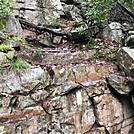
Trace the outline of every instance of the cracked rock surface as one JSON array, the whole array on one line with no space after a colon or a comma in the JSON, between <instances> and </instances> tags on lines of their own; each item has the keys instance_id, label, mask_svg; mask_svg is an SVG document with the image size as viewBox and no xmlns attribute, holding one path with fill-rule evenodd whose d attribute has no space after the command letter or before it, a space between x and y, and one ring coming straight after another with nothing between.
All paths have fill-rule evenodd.
<instances>
[{"instance_id":1,"label":"cracked rock surface","mask_svg":"<svg viewBox=\"0 0 134 134\"><path fill-rule=\"evenodd\" d=\"M87 65L67 66L56 66L52 67L54 74L52 78L47 68L35 67L32 66L25 70L18 70L14 71L12 70L7 73L6 70L1 72L1 76L0 85L1 89L0 94L0 132L4 134L22 133L26 133L33 134L33 133L46 134L50 133L55 134L81 134L86 133L93 134L91 133L110 134L114 133L127 134L131 134L132 128L134 121L134 115L130 98L127 94L127 97L119 95L113 92L111 88L107 83L106 76L117 71L113 64L106 65L97 65L85 64Z\"/></svg>"}]
</instances>

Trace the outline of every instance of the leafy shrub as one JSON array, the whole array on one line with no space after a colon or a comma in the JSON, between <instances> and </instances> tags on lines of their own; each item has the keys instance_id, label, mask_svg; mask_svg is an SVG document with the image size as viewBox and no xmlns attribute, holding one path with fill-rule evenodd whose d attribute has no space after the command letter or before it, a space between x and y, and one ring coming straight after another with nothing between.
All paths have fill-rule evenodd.
<instances>
[{"instance_id":1,"label":"leafy shrub","mask_svg":"<svg viewBox=\"0 0 134 134\"><path fill-rule=\"evenodd\" d=\"M78 25L79 30L80 34L87 34L87 32L90 36L95 37L98 32L107 25L110 20L110 11L114 8L118 8L117 3L118 2L122 3L125 7L127 7L132 10L133 10L134 5L134 1L132 0L118 0L120 1L112 0L85 0L85 2L83 2L83 6L82 9L84 10L83 13L84 19L82 23L81 21Z\"/></svg>"},{"instance_id":2,"label":"leafy shrub","mask_svg":"<svg viewBox=\"0 0 134 134\"><path fill-rule=\"evenodd\" d=\"M87 34L89 32L91 36L95 36L93 35L108 23L108 19L109 19L108 13L110 10L115 4L114 0L86 0L83 4L84 10L83 15L85 18L84 22L82 22L79 24L80 30L80 34ZM85 28L85 24L86 22L86 26Z\"/></svg>"}]
</instances>

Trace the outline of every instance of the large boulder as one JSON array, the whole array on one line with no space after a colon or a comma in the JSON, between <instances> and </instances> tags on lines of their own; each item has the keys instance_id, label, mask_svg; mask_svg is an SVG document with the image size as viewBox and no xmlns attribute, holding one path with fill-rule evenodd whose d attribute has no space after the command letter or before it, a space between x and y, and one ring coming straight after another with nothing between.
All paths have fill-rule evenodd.
<instances>
[{"instance_id":1,"label":"large boulder","mask_svg":"<svg viewBox=\"0 0 134 134\"><path fill-rule=\"evenodd\" d=\"M103 35L103 38L113 41L120 42L123 37L124 37L122 29L122 25L120 23L116 22L114 22L110 23L104 30L103 33L102 37Z\"/></svg>"},{"instance_id":2,"label":"large boulder","mask_svg":"<svg viewBox=\"0 0 134 134\"><path fill-rule=\"evenodd\" d=\"M108 82L111 86L115 90L120 94L127 95L129 95L132 90L133 90L134 84L134 80L130 77L124 77L119 75L111 74L107 77Z\"/></svg>"},{"instance_id":3,"label":"large boulder","mask_svg":"<svg viewBox=\"0 0 134 134\"><path fill-rule=\"evenodd\" d=\"M131 76L134 77L134 49L131 49L127 47L124 47L118 52L117 57L119 67L126 73L126 74Z\"/></svg>"},{"instance_id":4,"label":"large boulder","mask_svg":"<svg viewBox=\"0 0 134 134\"><path fill-rule=\"evenodd\" d=\"M2 30L10 36L16 36L17 37L24 38L23 31L21 26L19 22L15 17L13 14L11 14L8 19L6 26L6 28Z\"/></svg>"},{"instance_id":5,"label":"large boulder","mask_svg":"<svg viewBox=\"0 0 134 134\"><path fill-rule=\"evenodd\" d=\"M20 16L18 17L24 18L30 22L37 24L47 23L53 20L53 19L57 19L60 18L60 14L63 12L63 8L61 4L60 0L36 0L38 1L34 0L23 0L17 1L19 0L13 0L13 6L15 10L14 9L13 14L16 16Z\"/></svg>"},{"instance_id":6,"label":"large boulder","mask_svg":"<svg viewBox=\"0 0 134 134\"><path fill-rule=\"evenodd\" d=\"M63 6L64 8L65 15L66 13L69 17L71 19L77 22L81 22L82 20L81 12L80 9L73 5L65 5Z\"/></svg>"}]
</instances>

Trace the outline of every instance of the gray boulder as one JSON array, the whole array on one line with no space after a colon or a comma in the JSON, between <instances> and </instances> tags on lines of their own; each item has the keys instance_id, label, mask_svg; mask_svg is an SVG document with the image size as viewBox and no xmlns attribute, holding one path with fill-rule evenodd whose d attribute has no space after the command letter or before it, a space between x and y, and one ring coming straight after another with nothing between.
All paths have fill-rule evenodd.
<instances>
[{"instance_id":1,"label":"gray boulder","mask_svg":"<svg viewBox=\"0 0 134 134\"><path fill-rule=\"evenodd\" d=\"M6 28L3 30L11 36L16 36L22 38L24 37L22 28L19 22L14 16L15 15L10 15L8 20L7 23Z\"/></svg>"},{"instance_id":2,"label":"gray boulder","mask_svg":"<svg viewBox=\"0 0 134 134\"><path fill-rule=\"evenodd\" d=\"M120 50L119 51L117 55L117 59L119 67L128 75L134 77L134 49L131 49L127 47L124 47Z\"/></svg>"},{"instance_id":3,"label":"gray boulder","mask_svg":"<svg viewBox=\"0 0 134 134\"><path fill-rule=\"evenodd\" d=\"M134 84L134 80L132 79L130 78L132 77L125 77L113 74L110 74L107 78L108 82L114 89L115 90L120 94L129 95L129 93L133 90Z\"/></svg>"},{"instance_id":4,"label":"gray boulder","mask_svg":"<svg viewBox=\"0 0 134 134\"><path fill-rule=\"evenodd\" d=\"M114 22L110 23L104 30L103 33L102 37L103 35L103 38L113 41L120 42L123 37L124 37L122 29L122 25L120 23L116 22Z\"/></svg>"},{"instance_id":5,"label":"gray boulder","mask_svg":"<svg viewBox=\"0 0 134 134\"><path fill-rule=\"evenodd\" d=\"M82 20L81 12L80 9L73 5L64 5L64 8L65 14L71 15L69 17L73 20L77 22L81 22Z\"/></svg>"}]
</instances>

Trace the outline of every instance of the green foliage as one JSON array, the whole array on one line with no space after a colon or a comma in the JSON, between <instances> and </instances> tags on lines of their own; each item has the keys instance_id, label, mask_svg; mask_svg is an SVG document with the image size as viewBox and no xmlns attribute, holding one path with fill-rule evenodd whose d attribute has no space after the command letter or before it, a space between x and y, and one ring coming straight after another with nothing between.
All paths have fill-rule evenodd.
<instances>
[{"instance_id":1,"label":"green foliage","mask_svg":"<svg viewBox=\"0 0 134 134\"><path fill-rule=\"evenodd\" d=\"M13 51L15 49L11 47L6 45L0 45L0 51L4 52Z\"/></svg>"},{"instance_id":2,"label":"green foliage","mask_svg":"<svg viewBox=\"0 0 134 134\"><path fill-rule=\"evenodd\" d=\"M9 40L13 40L23 42L25 41L19 37L13 36L14 37L10 37Z\"/></svg>"},{"instance_id":3,"label":"green foliage","mask_svg":"<svg viewBox=\"0 0 134 134\"><path fill-rule=\"evenodd\" d=\"M12 60L14 58L9 54L5 53L5 56L8 58L6 59Z\"/></svg>"},{"instance_id":4,"label":"green foliage","mask_svg":"<svg viewBox=\"0 0 134 134\"><path fill-rule=\"evenodd\" d=\"M6 21L5 18L6 20L12 11L11 8L11 4L13 2L10 0L0 0L0 30L2 30L2 28L6 26Z\"/></svg>"},{"instance_id":5,"label":"green foliage","mask_svg":"<svg viewBox=\"0 0 134 134\"><path fill-rule=\"evenodd\" d=\"M85 17L85 21L87 25L85 28L85 23L81 22L78 27L80 27L80 31L79 29L80 34L87 34L87 32L97 31L96 30L96 28L99 28L106 25L108 22L109 18L108 13L115 3L114 0L85 0L87 1L83 2L83 5L85 9L85 12L83 13Z\"/></svg>"},{"instance_id":6,"label":"green foliage","mask_svg":"<svg viewBox=\"0 0 134 134\"><path fill-rule=\"evenodd\" d=\"M134 1L132 0L120 0L121 3L126 7L133 10L134 8Z\"/></svg>"},{"instance_id":7,"label":"green foliage","mask_svg":"<svg viewBox=\"0 0 134 134\"><path fill-rule=\"evenodd\" d=\"M118 8L118 6L117 2L121 2L124 6L128 8L128 9L133 11L134 3L134 1L132 0L117 0L119 1L115 0L86 0L83 2L82 13L84 17L83 18L83 22L79 22L81 23L77 24L77 28L76 28L82 36L83 35L87 35L92 37L96 37L96 36L102 28L103 28L107 25L110 20L110 10L111 12L113 8Z\"/></svg>"},{"instance_id":8,"label":"green foliage","mask_svg":"<svg viewBox=\"0 0 134 134\"><path fill-rule=\"evenodd\" d=\"M21 69L19 68L24 68L25 69L29 67L27 66L29 66L27 62L22 60L18 60L14 62L13 60L10 64L11 65L11 69L13 69L13 70L18 68Z\"/></svg>"},{"instance_id":9,"label":"green foliage","mask_svg":"<svg viewBox=\"0 0 134 134\"><path fill-rule=\"evenodd\" d=\"M42 51L38 49L36 51L35 49L35 54L38 56L42 55Z\"/></svg>"},{"instance_id":10,"label":"green foliage","mask_svg":"<svg viewBox=\"0 0 134 134\"><path fill-rule=\"evenodd\" d=\"M113 4L113 1L111 0L88 0L83 4L87 5L88 3L88 9L85 13L86 18L90 21L93 21L95 23L103 23L107 22L108 18L107 13L111 8Z\"/></svg>"}]
</instances>

